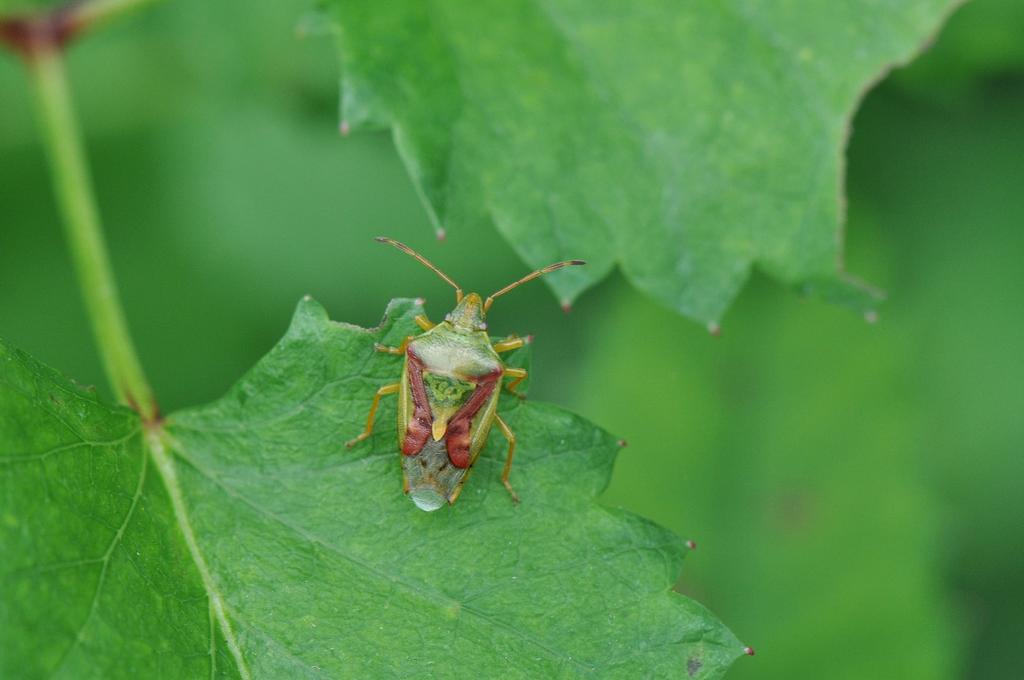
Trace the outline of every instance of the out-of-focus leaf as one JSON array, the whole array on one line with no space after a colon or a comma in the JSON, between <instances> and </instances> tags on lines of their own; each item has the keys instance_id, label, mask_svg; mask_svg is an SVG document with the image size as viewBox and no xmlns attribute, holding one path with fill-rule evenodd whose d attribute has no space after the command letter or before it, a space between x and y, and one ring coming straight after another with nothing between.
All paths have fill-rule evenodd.
<instances>
[{"instance_id":1,"label":"out-of-focus leaf","mask_svg":"<svg viewBox=\"0 0 1024 680\"><path fill-rule=\"evenodd\" d=\"M971 0L955 12L943 29L941 37L922 59L916 61L913 68L897 71L892 81L901 88L953 101L964 98L970 91L985 83L1024 71L1024 41L1020 37L1024 29L1024 4L1018 0Z\"/></svg>"},{"instance_id":2,"label":"out-of-focus leaf","mask_svg":"<svg viewBox=\"0 0 1024 680\"><path fill-rule=\"evenodd\" d=\"M683 591L697 594L761 653L755 668L740 666L732 674L785 679L810 675L873 677L880 674L877 659L900 660L908 677L1015 678L1022 625L1018 603L1024 598L1024 512L1018 482L1024 475L1022 403L1024 327L1024 289L1019 285L1024 215L1017 179L1024 145L1022 80L1009 79L978 102L949 107L913 97L892 83L870 97L857 121L850 167L853 260L893 292L879 325L865 326L814 304L784 305L762 280L738 305L722 338L709 338L635 300L618 300L585 364L591 381L562 396L576 408L606 422L631 441L606 498L643 513L700 542L684 573ZM646 400L638 374L649 375L650 356L671 357L659 365L655 396ZM789 646L826 651L817 671L800 667ZM643 337L645 364L630 359L638 337ZM681 407L658 397L667 391L680 395ZM604 402L603 394L617 394L620 402ZM679 447L678 452L662 448L667 439ZM900 606L891 610L885 592Z\"/></svg>"},{"instance_id":3,"label":"out-of-focus leaf","mask_svg":"<svg viewBox=\"0 0 1024 680\"><path fill-rule=\"evenodd\" d=\"M546 280L568 302L620 264L631 283L682 314L707 322L717 322L756 265L783 281L863 309L875 304L871 294L848 280L841 265L842 152L851 113L865 88L891 65L908 60L956 3L952 0L796 2L717 1L624 3L577 0L389 2L323 0L337 22L343 71L343 117L347 126L391 126L397 146L438 227L457 235L490 218L528 264L538 266L569 257L585 257L592 266L559 272Z\"/></svg>"},{"instance_id":4,"label":"out-of-focus leaf","mask_svg":"<svg viewBox=\"0 0 1024 680\"><path fill-rule=\"evenodd\" d=\"M281 336L296 299L310 293L342 317L368 326L378 321L381 308L394 296L426 296L431 314L443 314L452 299L451 290L425 270L371 239L382 232L417 246L464 284L487 293L524 274L524 265L490 227L442 244L434 242L418 199L388 139L381 134L341 140L336 128L337 78L330 41L297 38L293 25L303 1L252 4L244 14L225 3L164 2L109 24L69 52L68 64L114 267L143 362L166 411L209 401L220 395ZM32 113L29 85L18 59L0 55L0 92L11 93L0 108L0 199L5 207L0 244L0 334L16 345L31 348L35 357L105 391L103 377L67 257ZM564 327L563 316L542 286L526 287L503 299L493 320L498 331L534 332ZM547 384L555 383L567 364L551 355L562 343L548 342L538 358Z\"/></svg>"},{"instance_id":5,"label":"out-of-focus leaf","mask_svg":"<svg viewBox=\"0 0 1024 680\"><path fill-rule=\"evenodd\" d=\"M741 664L729 676L780 679L823 677L851 680L868 677L951 678L955 649L949 617L938 588L937 517L916 457L917 411L908 405L899 370L914 354L895 328L868 325L836 308L806 305L764 294L763 280L737 308L731 327L717 339L622 289L589 351L588 378L579 391L578 407L612 423L629 441L605 500L651 515L697 542L680 589L710 603L758 653L756 664ZM650 329L637 345L638 329Z\"/></svg>"},{"instance_id":6,"label":"out-of-focus leaf","mask_svg":"<svg viewBox=\"0 0 1024 680\"><path fill-rule=\"evenodd\" d=\"M1024 440L1024 360L1024 292L1019 271L1024 254L1024 204L1020 193L1021 159L1024 155L1024 78L1008 78L982 99L962 101L954 108L907 95L891 86L869 100L860 119L851 157L852 221L860 224L857 205L864 205L902 228L881 230L869 244L873 251L892 252L890 287L895 294L884 325L898 324L896 332L913 344L913 353L899 371L919 410L914 449L938 502L937 509L943 529L943 576L956 606L966 652L961 675L979 680L1016 678L1024 621L1019 603L1024 601L1024 501L1019 490L1024 468L1021 444Z\"/></svg>"},{"instance_id":7,"label":"out-of-focus leaf","mask_svg":"<svg viewBox=\"0 0 1024 680\"><path fill-rule=\"evenodd\" d=\"M0 0L0 17L19 15L60 7L67 4L67 0Z\"/></svg>"},{"instance_id":8,"label":"out-of-focus leaf","mask_svg":"<svg viewBox=\"0 0 1024 680\"><path fill-rule=\"evenodd\" d=\"M519 438L513 481L523 500L516 507L499 482L506 444L496 432L455 507L428 515L403 496L392 404L379 417L379 433L354 451L341 443L360 429L375 388L398 377L399 360L374 352L374 342L394 343L417 328L411 318L423 308L411 301L396 302L380 328L371 330L331 322L317 302L304 300L285 338L220 401L175 415L143 434L130 413L105 406L22 354L5 349L0 359L0 402L3 430L0 599L7 637L0 653L4 677L306 677L592 677L720 677L743 648L727 629L698 604L669 590L685 552L680 540L652 523L596 504L620 447L611 435L559 408L509 399L502 411Z\"/></svg>"}]
</instances>

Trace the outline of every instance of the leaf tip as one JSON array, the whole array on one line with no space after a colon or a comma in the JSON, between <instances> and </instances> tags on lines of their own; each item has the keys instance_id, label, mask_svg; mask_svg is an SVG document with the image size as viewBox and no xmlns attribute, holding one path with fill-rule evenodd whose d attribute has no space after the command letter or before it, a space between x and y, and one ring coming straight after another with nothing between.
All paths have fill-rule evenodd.
<instances>
[{"instance_id":1,"label":"leaf tip","mask_svg":"<svg viewBox=\"0 0 1024 680\"><path fill-rule=\"evenodd\" d=\"M690 539L688 539L685 543L686 547L690 550L693 551L697 549L697 544L694 540Z\"/></svg>"},{"instance_id":2,"label":"leaf tip","mask_svg":"<svg viewBox=\"0 0 1024 680\"><path fill-rule=\"evenodd\" d=\"M301 298L292 319L291 328L304 328L309 325L321 323L328 320L327 310L308 293Z\"/></svg>"},{"instance_id":3,"label":"leaf tip","mask_svg":"<svg viewBox=\"0 0 1024 680\"><path fill-rule=\"evenodd\" d=\"M743 649L744 654L748 655L749 656L755 656L755 651L753 647L749 646L745 646Z\"/></svg>"},{"instance_id":4,"label":"leaf tip","mask_svg":"<svg viewBox=\"0 0 1024 680\"><path fill-rule=\"evenodd\" d=\"M709 322L707 325L707 330L710 335L714 337L720 337L721 333L721 329L720 325L716 322Z\"/></svg>"},{"instance_id":5,"label":"leaf tip","mask_svg":"<svg viewBox=\"0 0 1024 680\"><path fill-rule=\"evenodd\" d=\"M339 124L339 132L342 137L348 137L351 131L351 127L350 122L346 119L342 119Z\"/></svg>"}]
</instances>

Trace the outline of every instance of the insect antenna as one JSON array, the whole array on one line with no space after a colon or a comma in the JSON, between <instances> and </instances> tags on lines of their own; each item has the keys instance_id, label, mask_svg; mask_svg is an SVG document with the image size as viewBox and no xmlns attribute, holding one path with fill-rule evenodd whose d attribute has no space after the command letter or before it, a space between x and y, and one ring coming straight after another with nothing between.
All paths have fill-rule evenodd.
<instances>
[{"instance_id":1,"label":"insect antenna","mask_svg":"<svg viewBox=\"0 0 1024 680\"><path fill-rule=\"evenodd\" d=\"M462 301L463 296L463 292L460 286L451 279L451 278L423 256L404 244L396 240L386 237L375 237L376 241L389 244L413 257L440 276L446 282L454 288L456 292L456 299L457 303Z\"/></svg>"},{"instance_id":2,"label":"insect antenna","mask_svg":"<svg viewBox=\"0 0 1024 680\"><path fill-rule=\"evenodd\" d=\"M506 286L498 291L490 295L485 301L482 309L486 313L493 303L494 299L525 283L530 281L550 272L560 269L567 266L583 265L587 263L582 260L569 260L552 264L537 270Z\"/></svg>"}]
</instances>

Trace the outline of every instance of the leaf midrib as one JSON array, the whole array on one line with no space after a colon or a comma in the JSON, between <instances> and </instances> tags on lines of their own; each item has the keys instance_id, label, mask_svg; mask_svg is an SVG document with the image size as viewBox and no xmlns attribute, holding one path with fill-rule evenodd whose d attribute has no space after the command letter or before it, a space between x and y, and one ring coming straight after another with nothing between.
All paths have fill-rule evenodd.
<instances>
[{"instance_id":1,"label":"leaf midrib","mask_svg":"<svg viewBox=\"0 0 1024 680\"><path fill-rule=\"evenodd\" d=\"M148 454L152 457L170 498L173 513L208 596L211 608L235 662L239 674L243 680L251 680L251 676L233 629L226 615L223 597L216 586L199 546L193 531L173 461L167 453L165 447L166 433L161 424L146 430L145 445ZM211 638L211 664L214 657L214 644Z\"/></svg>"}]
</instances>

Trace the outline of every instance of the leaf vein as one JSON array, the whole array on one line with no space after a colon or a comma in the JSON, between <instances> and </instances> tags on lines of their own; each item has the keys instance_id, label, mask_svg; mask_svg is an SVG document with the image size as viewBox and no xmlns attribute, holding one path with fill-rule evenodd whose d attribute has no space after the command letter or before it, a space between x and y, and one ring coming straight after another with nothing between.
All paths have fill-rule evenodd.
<instances>
[{"instance_id":1,"label":"leaf vein","mask_svg":"<svg viewBox=\"0 0 1024 680\"><path fill-rule=\"evenodd\" d=\"M59 659L52 672L51 677L56 676L70 657L71 653L83 639L84 631L95 614L98 606L109 567L111 556L119 544L135 512L142 494L147 470L147 457L142 453L140 464L140 471L137 485L128 510L122 522L100 560L102 564L95 589L88 612L74 637Z\"/></svg>"}]
</instances>

